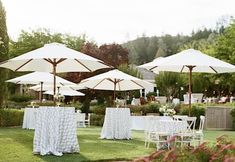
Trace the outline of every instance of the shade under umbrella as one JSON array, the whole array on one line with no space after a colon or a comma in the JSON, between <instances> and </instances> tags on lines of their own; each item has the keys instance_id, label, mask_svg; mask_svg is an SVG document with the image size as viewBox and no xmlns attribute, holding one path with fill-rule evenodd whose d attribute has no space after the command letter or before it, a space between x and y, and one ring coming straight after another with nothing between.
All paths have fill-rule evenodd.
<instances>
[{"instance_id":1,"label":"shade under umbrella","mask_svg":"<svg viewBox=\"0 0 235 162\"><path fill-rule=\"evenodd\" d=\"M39 90L37 91L41 91L40 97L40 101L42 101L42 98L43 84L49 84L53 85L54 80L53 82L54 76L52 74L45 72L35 72L31 73L18 77L8 80L5 82L9 82L17 84L40 84L39 86ZM73 85L76 83L71 82L60 77L56 76L56 85L60 86L67 85Z\"/></svg>"},{"instance_id":2,"label":"shade under umbrella","mask_svg":"<svg viewBox=\"0 0 235 162\"><path fill-rule=\"evenodd\" d=\"M47 44L42 47L24 54L14 58L6 61L0 64L0 67L2 67L10 69L14 71L31 71L52 72L54 75L54 85L56 84L56 80L55 75L56 73L65 72L91 72L99 69L106 68L111 68L102 61L74 50L66 47L65 45L57 43L50 43L52 44ZM56 89L55 85L54 88L54 95L56 90Z\"/></svg>"},{"instance_id":3,"label":"shade under umbrella","mask_svg":"<svg viewBox=\"0 0 235 162\"><path fill-rule=\"evenodd\" d=\"M114 100L116 91L122 91L135 90L144 89L146 85L147 86L152 85L152 84L148 82L132 76L125 73L116 69L114 70L108 71L108 72L97 75L93 77L88 78L81 81L78 85L78 87L86 87L91 89L104 90L109 90L114 91Z\"/></svg>"},{"instance_id":4,"label":"shade under umbrella","mask_svg":"<svg viewBox=\"0 0 235 162\"><path fill-rule=\"evenodd\" d=\"M157 63L150 68L148 69L154 72L164 71L179 72L189 72L189 113L191 110L191 94L192 72L196 72L215 73L224 73L235 72L235 66L215 58L207 55L197 50L192 49L188 49L171 56L165 58L161 61Z\"/></svg>"}]
</instances>

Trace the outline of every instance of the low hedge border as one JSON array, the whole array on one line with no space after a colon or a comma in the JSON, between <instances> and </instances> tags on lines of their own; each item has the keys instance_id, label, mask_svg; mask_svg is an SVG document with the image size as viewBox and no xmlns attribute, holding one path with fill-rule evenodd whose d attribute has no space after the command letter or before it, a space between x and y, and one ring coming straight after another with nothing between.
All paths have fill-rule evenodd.
<instances>
[{"instance_id":1,"label":"low hedge border","mask_svg":"<svg viewBox=\"0 0 235 162\"><path fill-rule=\"evenodd\" d=\"M0 127L18 126L21 126L23 122L23 120L24 112L22 110L12 109L0 109Z\"/></svg>"}]
</instances>

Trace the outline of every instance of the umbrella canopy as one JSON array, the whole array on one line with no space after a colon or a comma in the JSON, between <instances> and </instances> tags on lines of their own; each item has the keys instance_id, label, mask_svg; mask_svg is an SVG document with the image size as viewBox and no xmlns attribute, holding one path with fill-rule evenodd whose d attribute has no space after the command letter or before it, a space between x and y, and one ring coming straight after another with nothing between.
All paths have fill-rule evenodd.
<instances>
[{"instance_id":1,"label":"umbrella canopy","mask_svg":"<svg viewBox=\"0 0 235 162\"><path fill-rule=\"evenodd\" d=\"M69 90L60 90L59 93L64 96L85 96L85 94L71 89ZM53 91L51 90L49 90L43 93L46 94L53 95Z\"/></svg>"},{"instance_id":2,"label":"umbrella canopy","mask_svg":"<svg viewBox=\"0 0 235 162\"><path fill-rule=\"evenodd\" d=\"M235 72L235 66L233 65L220 60L205 54L197 50L191 49L189 49L170 56L163 59L159 62L154 65L153 61L153 66L148 69L154 72L159 71L183 72L190 72L190 67L192 67L193 71L194 72L215 73L224 73Z\"/></svg>"},{"instance_id":3,"label":"umbrella canopy","mask_svg":"<svg viewBox=\"0 0 235 162\"><path fill-rule=\"evenodd\" d=\"M146 63L137 67L142 68L144 68L148 70L152 69L154 67L162 62L163 62L164 57L163 59L163 57L159 57L155 59L151 62L147 63Z\"/></svg>"},{"instance_id":4,"label":"umbrella canopy","mask_svg":"<svg viewBox=\"0 0 235 162\"><path fill-rule=\"evenodd\" d=\"M50 43L52 44L47 44L42 47L24 54L4 62L0 64L0 67L2 67L10 69L14 71L34 71L49 72L53 72L54 76L54 84L55 86L56 82L55 74L61 72L89 72L97 70L103 68L110 68L110 67L100 60L94 58L90 56L86 55L82 53L66 47L65 45L57 43ZM54 85L54 93L55 95L56 88Z\"/></svg>"},{"instance_id":5,"label":"umbrella canopy","mask_svg":"<svg viewBox=\"0 0 235 162\"><path fill-rule=\"evenodd\" d=\"M52 74L44 72L35 72L28 74L15 78L5 81L8 82L19 84L40 84L39 89L40 92L41 90L40 99L39 99L42 103L42 98L43 84L53 84L54 78L54 76ZM71 82L60 77L56 76L56 85L60 86L65 85L76 85L75 83Z\"/></svg>"},{"instance_id":6,"label":"umbrella canopy","mask_svg":"<svg viewBox=\"0 0 235 162\"><path fill-rule=\"evenodd\" d=\"M75 90L74 88L70 87L72 85L67 85L65 86L60 84L56 84L56 89L62 90L64 91ZM42 91L53 91L53 86L55 85L51 84L44 84ZM41 87L39 83L38 85L32 86L28 89L30 89L36 91L41 91ZM73 84L73 86L76 86L76 84Z\"/></svg>"},{"instance_id":7,"label":"umbrella canopy","mask_svg":"<svg viewBox=\"0 0 235 162\"><path fill-rule=\"evenodd\" d=\"M52 74L45 72L34 72L32 73L28 73L30 74L23 75L19 77L14 78L6 81L7 82L9 82L17 84L41 84L39 83L48 84L53 84L54 80L52 79L54 79ZM65 85L72 85L76 83L71 82L60 77L56 76L56 84Z\"/></svg>"},{"instance_id":8,"label":"umbrella canopy","mask_svg":"<svg viewBox=\"0 0 235 162\"><path fill-rule=\"evenodd\" d=\"M114 100L115 98L115 92L118 91L125 91L132 90L145 89L143 88L147 85L148 85L152 84L148 82L132 76L120 71L116 69L115 69L99 75L92 77L86 79L81 81L78 85L78 87L86 87L91 89L104 90L110 90L114 91Z\"/></svg>"},{"instance_id":9,"label":"umbrella canopy","mask_svg":"<svg viewBox=\"0 0 235 162\"><path fill-rule=\"evenodd\" d=\"M164 71L179 72L189 72L189 113L191 109L191 94L192 72L196 72L215 73L224 73L235 72L235 66L215 58L207 55L197 50L192 49L188 49L171 56L167 57L156 63L153 62L152 67L148 67L148 69L154 72Z\"/></svg>"}]
</instances>

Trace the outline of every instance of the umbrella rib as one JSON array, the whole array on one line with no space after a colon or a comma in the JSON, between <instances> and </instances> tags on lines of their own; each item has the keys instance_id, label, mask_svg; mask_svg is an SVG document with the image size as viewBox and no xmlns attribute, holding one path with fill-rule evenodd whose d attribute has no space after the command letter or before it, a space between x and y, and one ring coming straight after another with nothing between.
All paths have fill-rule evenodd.
<instances>
[{"instance_id":1,"label":"umbrella rib","mask_svg":"<svg viewBox=\"0 0 235 162\"><path fill-rule=\"evenodd\" d=\"M115 68L113 66L109 65L104 62L100 61L97 61L102 64L110 67L111 68Z\"/></svg>"},{"instance_id":2,"label":"umbrella rib","mask_svg":"<svg viewBox=\"0 0 235 162\"><path fill-rule=\"evenodd\" d=\"M185 66L183 64L183 66L180 72L182 73L183 70Z\"/></svg>"},{"instance_id":3,"label":"umbrella rib","mask_svg":"<svg viewBox=\"0 0 235 162\"><path fill-rule=\"evenodd\" d=\"M95 89L100 83L101 85L101 81L102 82L107 78L105 78L103 79L95 85L92 89Z\"/></svg>"},{"instance_id":4,"label":"umbrella rib","mask_svg":"<svg viewBox=\"0 0 235 162\"><path fill-rule=\"evenodd\" d=\"M58 64L66 60L66 58L62 58L55 63Z\"/></svg>"},{"instance_id":5,"label":"umbrella rib","mask_svg":"<svg viewBox=\"0 0 235 162\"><path fill-rule=\"evenodd\" d=\"M144 89L144 87L133 80L130 80L133 82Z\"/></svg>"},{"instance_id":6,"label":"umbrella rib","mask_svg":"<svg viewBox=\"0 0 235 162\"><path fill-rule=\"evenodd\" d=\"M48 59L44 58L44 60L52 64L54 64L52 60L50 59Z\"/></svg>"},{"instance_id":7,"label":"umbrella rib","mask_svg":"<svg viewBox=\"0 0 235 162\"><path fill-rule=\"evenodd\" d=\"M91 72L93 71L90 69L85 65L81 62L79 60L75 59L76 61L84 67Z\"/></svg>"},{"instance_id":8,"label":"umbrella rib","mask_svg":"<svg viewBox=\"0 0 235 162\"><path fill-rule=\"evenodd\" d=\"M155 66L149 69L151 71L159 66Z\"/></svg>"},{"instance_id":9,"label":"umbrella rib","mask_svg":"<svg viewBox=\"0 0 235 162\"><path fill-rule=\"evenodd\" d=\"M24 66L33 60L34 59L31 59L29 60L16 69L15 71L17 71Z\"/></svg>"},{"instance_id":10,"label":"umbrella rib","mask_svg":"<svg viewBox=\"0 0 235 162\"><path fill-rule=\"evenodd\" d=\"M216 73L218 73L212 66L208 66Z\"/></svg>"}]
</instances>

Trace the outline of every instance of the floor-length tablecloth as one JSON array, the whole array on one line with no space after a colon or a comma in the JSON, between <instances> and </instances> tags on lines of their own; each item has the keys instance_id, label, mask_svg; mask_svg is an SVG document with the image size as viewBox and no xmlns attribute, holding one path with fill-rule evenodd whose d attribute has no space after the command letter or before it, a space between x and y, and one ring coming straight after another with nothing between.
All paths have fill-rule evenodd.
<instances>
[{"instance_id":1,"label":"floor-length tablecloth","mask_svg":"<svg viewBox=\"0 0 235 162\"><path fill-rule=\"evenodd\" d=\"M157 120L174 120L171 117L167 116L131 116L131 130L144 130L148 127L149 123L149 120L147 119L151 118Z\"/></svg>"},{"instance_id":2,"label":"floor-length tablecloth","mask_svg":"<svg viewBox=\"0 0 235 162\"><path fill-rule=\"evenodd\" d=\"M68 153L79 152L79 147L77 137L77 133L75 115L75 109L71 107L65 107L67 108L59 107L42 107L38 109L37 116L34 138L33 152L36 153L40 153L41 155L52 154L59 156L61 156L63 152L64 153Z\"/></svg>"},{"instance_id":3,"label":"floor-length tablecloth","mask_svg":"<svg viewBox=\"0 0 235 162\"><path fill-rule=\"evenodd\" d=\"M24 115L22 128L27 129L35 129L36 122L37 108L25 108L24 111Z\"/></svg>"},{"instance_id":4,"label":"floor-length tablecloth","mask_svg":"<svg viewBox=\"0 0 235 162\"><path fill-rule=\"evenodd\" d=\"M130 109L128 108L106 108L105 118L101 133L101 138L104 139L131 139L131 126Z\"/></svg>"}]
</instances>

